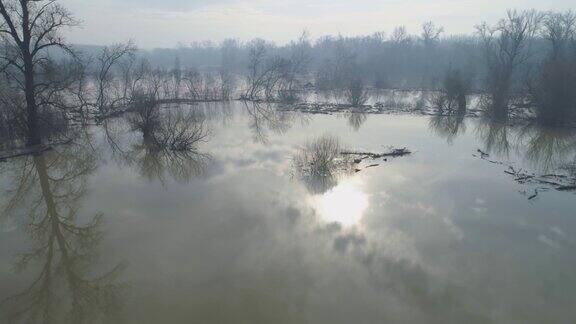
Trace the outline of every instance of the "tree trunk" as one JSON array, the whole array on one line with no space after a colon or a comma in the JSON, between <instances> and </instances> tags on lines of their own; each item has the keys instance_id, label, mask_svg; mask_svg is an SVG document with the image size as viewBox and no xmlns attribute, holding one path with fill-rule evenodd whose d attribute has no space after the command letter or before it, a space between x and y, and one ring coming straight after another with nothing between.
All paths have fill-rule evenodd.
<instances>
[{"instance_id":1,"label":"tree trunk","mask_svg":"<svg viewBox=\"0 0 576 324\"><path fill-rule=\"evenodd\" d=\"M24 78L25 83L24 88L26 100L27 120L28 132L27 145L32 146L41 144L41 139L39 127L38 110L35 96L34 65L34 58L30 48L31 44L31 35L32 31L30 25L29 1L20 1L22 9L22 40L19 44L24 66Z\"/></svg>"},{"instance_id":2,"label":"tree trunk","mask_svg":"<svg viewBox=\"0 0 576 324\"><path fill-rule=\"evenodd\" d=\"M27 119L28 133L27 144L31 146L41 144L41 139L39 127L38 112L35 95L34 82L34 73L32 59L30 56L26 55L24 59L25 63L25 94L27 110Z\"/></svg>"}]
</instances>

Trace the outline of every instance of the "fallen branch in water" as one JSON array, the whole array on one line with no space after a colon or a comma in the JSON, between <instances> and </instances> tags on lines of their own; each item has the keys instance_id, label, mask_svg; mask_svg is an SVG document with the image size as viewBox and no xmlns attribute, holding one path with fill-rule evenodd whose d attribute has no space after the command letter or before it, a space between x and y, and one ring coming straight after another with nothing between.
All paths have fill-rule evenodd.
<instances>
[{"instance_id":1,"label":"fallen branch in water","mask_svg":"<svg viewBox=\"0 0 576 324\"><path fill-rule=\"evenodd\" d=\"M472 154L473 157L478 157L481 159L494 164L498 164L503 165L504 163L499 161L491 160L489 158L490 155L487 153L479 149L477 149L477 152L481 155Z\"/></svg>"},{"instance_id":2,"label":"fallen branch in water","mask_svg":"<svg viewBox=\"0 0 576 324\"><path fill-rule=\"evenodd\" d=\"M537 175L533 173L529 174L521 169L516 171L511 165L508 170L504 172L515 177L515 181L522 184L529 183L535 183L552 186L555 189L559 191L572 191L576 190L576 179L568 177L567 175L555 174Z\"/></svg>"},{"instance_id":3,"label":"fallen branch in water","mask_svg":"<svg viewBox=\"0 0 576 324\"><path fill-rule=\"evenodd\" d=\"M400 157L408 155L412 153L412 152L405 148L400 149L392 149L391 151L383 153L364 152L352 151L344 151L340 152L340 155L347 156L355 156L353 163L357 165L361 163L367 159L373 160L383 158L386 162L388 157ZM359 172L365 169L371 168L379 166L379 164L373 163L361 169L356 168L354 172Z\"/></svg>"},{"instance_id":4,"label":"fallen branch in water","mask_svg":"<svg viewBox=\"0 0 576 324\"><path fill-rule=\"evenodd\" d=\"M480 153L480 157L482 158L486 158L489 157L489 154L479 149L477 149L477 152Z\"/></svg>"},{"instance_id":5,"label":"fallen branch in water","mask_svg":"<svg viewBox=\"0 0 576 324\"><path fill-rule=\"evenodd\" d=\"M402 149L393 149L392 151L384 153L363 152L345 151L340 153L340 154L345 155L355 155L368 157L374 159L376 159L386 157L399 157L411 154L412 152L405 148L400 148Z\"/></svg>"},{"instance_id":6,"label":"fallen branch in water","mask_svg":"<svg viewBox=\"0 0 576 324\"><path fill-rule=\"evenodd\" d=\"M505 174L512 176L514 181L521 184L541 185L545 187L535 189L534 194L529 195L527 194L529 200L535 199L541 191L545 191L547 189L552 189L565 192L576 192L576 175L561 174L549 173L541 175L521 169L516 169L513 165L508 165L508 169L504 170ZM487 159L490 155L478 149L477 151L480 155L473 154L473 156L494 164L505 165L504 162Z\"/></svg>"}]
</instances>

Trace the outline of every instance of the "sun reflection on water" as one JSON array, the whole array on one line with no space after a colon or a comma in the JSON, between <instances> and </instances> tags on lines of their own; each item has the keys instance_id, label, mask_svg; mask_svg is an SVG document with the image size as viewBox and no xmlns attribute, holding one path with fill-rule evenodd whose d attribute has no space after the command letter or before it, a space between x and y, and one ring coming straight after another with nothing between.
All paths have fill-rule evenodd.
<instances>
[{"instance_id":1,"label":"sun reflection on water","mask_svg":"<svg viewBox=\"0 0 576 324\"><path fill-rule=\"evenodd\" d=\"M312 196L312 205L322 220L331 223L338 223L344 226L352 226L359 223L369 205L368 195L362 189L361 182L349 179L342 182L327 192L321 195Z\"/></svg>"}]
</instances>

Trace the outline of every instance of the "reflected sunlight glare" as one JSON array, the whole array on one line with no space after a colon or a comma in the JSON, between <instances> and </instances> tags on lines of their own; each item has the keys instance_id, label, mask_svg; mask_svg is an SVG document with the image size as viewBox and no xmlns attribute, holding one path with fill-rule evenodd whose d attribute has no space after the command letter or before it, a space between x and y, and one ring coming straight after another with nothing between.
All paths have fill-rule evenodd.
<instances>
[{"instance_id":1,"label":"reflected sunlight glare","mask_svg":"<svg viewBox=\"0 0 576 324\"><path fill-rule=\"evenodd\" d=\"M338 223L344 226L352 226L358 223L362 218L369 204L368 195L362 191L360 184L351 180L348 180L341 183L324 194L312 197L312 203L314 208L322 220L328 222L333 222Z\"/></svg>"}]
</instances>

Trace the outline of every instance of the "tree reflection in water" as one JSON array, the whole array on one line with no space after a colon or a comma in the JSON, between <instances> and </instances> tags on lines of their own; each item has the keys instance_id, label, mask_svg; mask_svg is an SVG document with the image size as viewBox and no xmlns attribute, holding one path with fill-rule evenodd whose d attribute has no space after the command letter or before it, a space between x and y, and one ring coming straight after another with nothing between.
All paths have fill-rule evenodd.
<instances>
[{"instance_id":1,"label":"tree reflection in water","mask_svg":"<svg viewBox=\"0 0 576 324\"><path fill-rule=\"evenodd\" d=\"M19 272L37 270L36 274L25 289L1 302L2 318L11 322L42 323L85 323L98 319L103 320L117 316L120 305L120 295L123 285L116 283L125 266L121 262L104 273L94 274L91 269L97 256L96 251L103 237L102 226L103 214L96 215L88 221L81 220L78 214L82 200L86 193L87 178L96 170L96 158L93 152L77 145L63 147L44 154L12 160L10 166L15 177L9 193L10 198L4 207L3 213L16 217L26 217L24 226L32 247L29 251L17 255L14 267Z\"/></svg>"},{"instance_id":2,"label":"tree reflection in water","mask_svg":"<svg viewBox=\"0 0 576 324\"><path fill-rule=\"evenodd\" d=\"M366 113L358 112L352 112L347 114L348 124L354 131L358 132L363 124L367 121L367 115Z\"/></svg>"},{"instance_id":3,"label":"tree reflection in water","mask_svg":"<svg viewBox=\"0 0 576 324\"><path fill-rule=\"evenodd\" d=\"M455 114L453 115L438 115L432 116L429 120L429 128L438 136L442 138L446 139L447 143L452 144L456 138L466 132L466 126L465 119L463 114Z\"/></svg>"},{"instance_id":4,"label":"tree reflection in water","mask_svg":"<svg viewBox=\"0 0 576 324\"><path fill-rule=\"evenodd\" d=\"M508 158L512 150L527 162L527 166L537 171L541 171L545 172L559 169L573 163L576 159L576 129L572 128L554 127L541 126L537 124L533 123L521 126L511 126L507 124L492 121L485 119L480 119L476 130L476 134L483 143L485 152L503 158Z\"/></svg>"},{"instance_id":5,"label":"tree reflection in water","mask_svg":"<svg viewBox=\"0 0 576 324\"><path fill-rule=\"evenodd\" d=\"M254 141L258 143L264 144L268 143L269 132L276 134L284 134L291 128L295 121L297 116L300 117L300 121L303 123L307 122L305 116L299 115L292 112L278 110L274 105L269 103L247 102L245 100L244 105L245 109L249 116L249 127L252 131Z\"/></svg>"},{"instance_id":6,"label":"tree reflection in water","mask_svg":"<svg viewBox=\"0 0 576 324\"><path fill-rule=\"evenodd\" d=\"M525 148L524 157L532 168L543 171L547 171L566 167L572 164L576 161L576 129L572 128L553 127L539 126L535 124L531 124L521 128L519 135L519 140Z\"/></svg>"},{"instance_id":7,"label":"tree reflection in water","mask_svg":"<svg viewBox=\"0 0 576 324\"><path fill-rule=\"evenodd\" d=\"M509 157L510 151L512 148L512 127L506 123L488 118L479 118L476 129L475 130L477 138L483 143L485 152L506 158Z\"/></svg>"},{"instance_id":8,"label":"tree reflection in water","mask_svg":"<svg viewBox=\"0 0 576 324\"><path fill-rule=\"evenodd\" d=\"M168 175L169 176L179 182L184 183L189 182L192 178L200 176L204 174L207 165L211 158L208 154L196 151L176 151L154 145L144 140L140 143L134 145L129 153L132 163L137 169L140 175L149 181L158 181L165 183Z\"/></svg>"},{"instance_id":9,"label":"tree reflection in water","mask_svg":"<svg viewBox=\"0 0 576 324\"><path fill-rule=\"evenodd\" d=\"M181 183L189 182L193 178L203 175L209 162L213 159L209 154L201 152L198 146L207 139L210 132L203 112L192 110L184 111L184 109L177 108L164 111L160 120L153 129L148 130L146 135L134 126L132 117L127 120L132 126L132 131L126 131L122 124L107 123L103 125L105 137L114 159L121 164L135 167L139 174L149 181L159 181L165 185L169 177ZM129 141L129 135L133 132L138 135L136 141Z\"/></svg>"}]
</instances>

